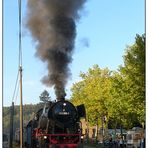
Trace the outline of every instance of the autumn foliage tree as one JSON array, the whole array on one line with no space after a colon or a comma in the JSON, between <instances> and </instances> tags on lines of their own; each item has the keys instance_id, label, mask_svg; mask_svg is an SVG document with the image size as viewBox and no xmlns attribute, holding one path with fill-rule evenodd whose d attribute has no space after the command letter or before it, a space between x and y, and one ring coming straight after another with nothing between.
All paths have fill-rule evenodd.
<instances>
[{"instance_id":1,"label":"autumn foliage tree","mask_svg":"<svg viewBox=\"0 0 148 148\"><path fill-rule=\"evenodd\" d=\"M145 35L139 36L141 35L136 35L135 42L132 46L127 47L126 52L124 56L124 67L123 65L120 69L121 73L125 78L125 83L127 84L128 90L128 98L130 106L129 111L129 113L133 112L135 119L136 117L138 122L139 121L143 126L145 122Z\"/></svg>"},{"instance_id":2,"label":"autumn foliage tree","mask_svg":"<svg viewBox=\"0 0 148 148\"><path fill-rule=\"evenodd\" d=\"M87 117L89 120L90 124L94 125L99 123L101 117L106 115L107 119L107 123L111 118L113 126L112 126L116 128L117 124L121 124L123 126L127 128L131 128L138 123L144 125L145 121L145 35L139 36L141 35L136 35L135 42L132 46L128 46L126 49L125 55L123 56L124 60L124 65L119 67L118 71L110 71L108 68L102 69L97 65L94 65L91 69L90 67L86 73L81 73L80 76L82 80L74 84L71 89L72 93L71 100L73 103L77 105L82 103L85 104L86 109L87 113Z\"/></svg>"},{"instance_id":3,"label":"autumn foliage tree","mask_svg":"<svg viewBox=\"0 0 148 148\"><path fill-rule=\"evenodd\" d=\"M87 116L91 124L96 124L102 116L108 116L108 111L107 104L105 104L109 101L106 101L110 98L109 94L110 86L110 71L106 68L102 70L97 66L99 65L94 65L93 68L90 68L87 73L81 73L80 76L82 79L83 80L73 85L72 89L71 89L73 93L72 92L72 96L71 101L75 104L85 103L87 114Z\"/></svg>"}]
</instances>

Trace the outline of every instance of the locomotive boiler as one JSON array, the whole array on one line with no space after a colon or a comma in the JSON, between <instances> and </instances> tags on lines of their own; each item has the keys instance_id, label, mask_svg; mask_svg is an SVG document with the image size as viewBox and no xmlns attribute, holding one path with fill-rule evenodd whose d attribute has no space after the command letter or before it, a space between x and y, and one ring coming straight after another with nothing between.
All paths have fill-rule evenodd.
<instances>
[{"instance_id":1,"label":"locomotive boiler","mask_svg":"<svg viewBox=\"0 0 148 148\"><path fill-rule=\"evenodd\" d=\"M85 108L83 104L75 107L71 102L64 100L60 100L62 101L53 102L49 102L45 104L44 108L42 108L36 113L34 117L28 124L26 128L27 138L26 143L26 147L29 148L37 148L35 147L44 148L81 148L83 147L82 140L83 135L82 134L82 128L80 118L85 118Z\"/></svg>"}]
</instances>

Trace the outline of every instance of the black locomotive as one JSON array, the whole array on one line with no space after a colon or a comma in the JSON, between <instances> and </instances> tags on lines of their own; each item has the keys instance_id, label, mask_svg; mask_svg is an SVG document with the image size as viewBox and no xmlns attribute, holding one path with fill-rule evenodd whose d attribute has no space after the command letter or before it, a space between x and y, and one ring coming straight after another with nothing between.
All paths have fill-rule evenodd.
<instances>
[{"instance_id":1,"label":"black locomotive","mask_svg":"<svg viewBox=\"0 0 148 148\"><path fill-rule=\"evenodd\" d=\"M38 148L36 147L43 148L81 148L83 147L82 140L83 135L82 134L82 128L80 120L81 117L85 117L85 108L83 104L75 107L73 104L68 101L64 100L60 100L62 101L53 102L49 102L45 104L44 108L42 108L36 113L34 117L28 124L26 128L26 132L27 136L26 141L26 147L29 148Z\"/></svg>"}]
</instances>

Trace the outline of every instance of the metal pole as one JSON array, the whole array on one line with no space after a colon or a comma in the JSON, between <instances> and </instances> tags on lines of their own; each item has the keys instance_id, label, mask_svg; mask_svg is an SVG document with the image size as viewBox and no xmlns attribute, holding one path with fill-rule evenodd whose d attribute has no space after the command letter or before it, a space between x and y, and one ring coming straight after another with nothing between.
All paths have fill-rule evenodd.
<instances>
[{"instance_id":1,"label":"metal pole","mask_svg":"<svg viewBox=\"0 0 148 148\"><path fill-rule=\"evenodd\" d=\"M23 105L22 96L22 67L21 65L19 69L20 75L20 148L23 148L23 108L22 103Z\"/></svg>"},{"instance_id":2,"label":"metal pole","mask_svg":"<svg viewBox=\"0 0 148 148\"><path fill-rule=\"evenodd\" d=\"M13 124L14 110L14 102L12 102L12 105L10 109L10 137L9 148L12 148L13 146Z\"/></svg>"},{"instance_id":3,"label":"metal pole","mask_svg":"<svg viewBox=\"0 0 148 148\"><path fill-rule=\"evenodd\" d=\"M122 146L124 141L123 140L123 136L122 123L121 117L122 115L120 111L120 126L121 138Z\"/></svg>"},{"instance_id":4,"label":"metal pole","mask_svg":"<svg viewBox=\"0 0 148 148\"><path fill-rule=\"evenodd\" d=\"M103 122L104 118L103 120L104 116L102 114L102 141L104 144L104 120Z\"/></svg>"},{"instance_id":5,"label":"metal pole","mask_svg":"<svg viewBox=\"0 0 148 148\"><path fill-rule=\"evenodd\" d=\"M98 119L97 117L96 128L96 141L98 144L98 134L99 136L98 129Z\"/></svg>"},{"instance_id":6,"label":"metal pole","mask_svg":"<svg viewBox=\"0 0 148 148\"><path fill-rule=\"evenodd\" d=\"M89 118L88 117L86 118L87 122L87 136L86 134L87 138L87 144L89 141Z\"/></svg>"}]
</instances>

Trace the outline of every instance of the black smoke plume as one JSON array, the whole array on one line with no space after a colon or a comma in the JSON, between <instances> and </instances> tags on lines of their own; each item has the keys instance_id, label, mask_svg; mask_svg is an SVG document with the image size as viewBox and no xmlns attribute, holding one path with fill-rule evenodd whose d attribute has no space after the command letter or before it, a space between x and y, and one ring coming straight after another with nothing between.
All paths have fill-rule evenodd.
<instances>
[{"instance_id":1,"label":"black smoke plume","mask_svg":"<svg viewBox=\"0 0 148 148\"><path fill-rule=\"evenodd\" d=\"M74 47L75 40L76 34L76 22L79 18L79 13L81 9L82 11L83 6L86 1L87 0L28 0L27 21L26 25L30 32L33 38L36 43L36 48L37 50L36 55L43 61L47 63L48 71L48 75L42 78L42 82L48 86L54 86L56 95L58 100L65 97L65 86L67 82L67 80L70 74L69 63L73 62L72 61L72 55Z\"/></svg>"}]
</instances>

